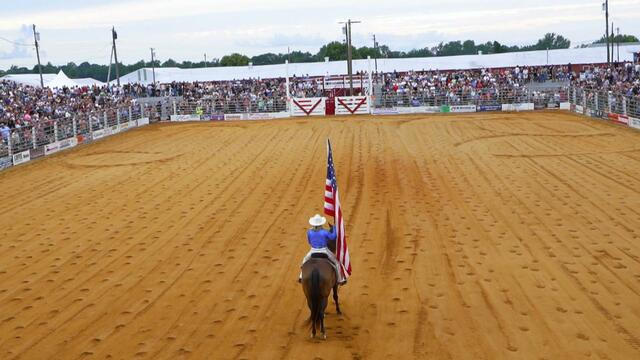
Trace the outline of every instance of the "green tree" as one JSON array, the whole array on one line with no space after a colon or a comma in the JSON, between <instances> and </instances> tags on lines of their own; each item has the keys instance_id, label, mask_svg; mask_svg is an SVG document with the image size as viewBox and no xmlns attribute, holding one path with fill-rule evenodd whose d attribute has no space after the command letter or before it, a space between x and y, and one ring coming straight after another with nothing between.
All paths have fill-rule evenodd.
<instances>
[{"instance_id":1,"label":"green tree","mask_svg":"<svg viewBox=\"0 0 640 360\"><path fill-rule=\"evenodd\" d=\"M331 61L338 60L346 60L346 44L336 41L322 46L317 54L318 61L324 61L324 58L328 56Z\"/></svg>"},{"instance_id":2,"label":"green tree","mask_svg":"<svg viewBox=\"0 0 640 360\"><path fill-rule=\"evenodd\" d=\"M164 67L178 67L178 63L172 59L170 57L169 59L162 63L161 66Z\"/></svg>"},{"instance_id":3,"label":"green tree","mask_svg":"<svg viewBox=\"0 0 640 360\"><path fill-rule=\"evenodd\" d=\"M638 42L640 41L636 36L632 35L622 34L618 34L620 35L610 36L610 41L612 41L616 43L625 43ZM604 34L600 39L592 43L595 44L599 44L606 43L606 37Z\"/></svg>"},{"instance_id":4,"label":"green tree","mask_svg":"<svg viewBox=\"0 0 640 360\"><path fill-rule=\"evenodd\" d=\"M564 49L569 48L571 44L570 40L566 39L561 35L553 33L546 33L544 37L538 40L536 44L522 47L522 51L540 50L553 49Z\"/></svg>"},{"instance_id":5,"label":"green tree","mask_svg":"<svg viewBox=\"0 0 640 360\"><path fill-rule=\"evenodd\" d=\"M222 66L244 66L248 65L250 59L246 56L238 53L233 53L233 54L221 57L220 64Z\"/></svg>"}]
</instances>

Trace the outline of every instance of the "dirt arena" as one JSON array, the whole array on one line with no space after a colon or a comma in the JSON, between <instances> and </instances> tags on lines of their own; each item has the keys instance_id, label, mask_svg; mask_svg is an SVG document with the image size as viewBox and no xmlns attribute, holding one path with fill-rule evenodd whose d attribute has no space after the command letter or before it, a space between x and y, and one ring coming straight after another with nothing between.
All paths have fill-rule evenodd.
<instances>
[{"instance_id":1,"label":"dirt arena","mask_svg":"<svg viewBox=\"0 0 640 360\"><path fill-rule=\"evenodd\" d=\"M640 359L640 132L594 120L557 112L431 116L292 119L263 122L196 123L151 125L0 173L1 203L0 234L0 359L49 359L179 359L388 359ZM297 279L300 262L308 247L304 234L309 216L322 211L326 163L325 140L331 136L355 273L340 294L344 315L338 318L331 301L327 318L328 340L311 340L304 322L309 313Z\"/></svg>"}]
</instances>

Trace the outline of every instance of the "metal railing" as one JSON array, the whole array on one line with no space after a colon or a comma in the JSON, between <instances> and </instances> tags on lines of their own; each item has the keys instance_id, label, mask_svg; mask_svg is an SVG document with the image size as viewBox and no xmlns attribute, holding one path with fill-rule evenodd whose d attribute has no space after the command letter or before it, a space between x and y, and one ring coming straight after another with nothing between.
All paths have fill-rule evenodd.
<instances>
[{"instance_id":1,"label":"metal railing","mask_svg":"<svg viewBox=\"0 0 640 360\"><path fill-rule=\"evenodd\" d=\"M627 96L620 94L615 94L611 91L586 89L571 87L569 93L569 99L571 104L579 109L582 109L582 113L593 117L604 118L608 118L610 114L624 115L635 118L640 119L640 96Z\"/></svg>"},{"instance_id":2,"label":"metal railing","mask_svg":"<svg viewBox=\"0 0 640 360\"><path fill-rule=\"evenodd\" d=\"M568 88L552 89L540 89L532 90L525 87L516 88L465 90L448 91L444 90L431 90L404 92L384 92L380 95L375 97L374 107L381 108L410 107L426 106L459 105L495 105L521 103L532 103L537 104L546 108L550 104L557 104L568 101Z\"/></svg>"},{"instance_id":3,"label":"metal railing","mask_svg":"<svg viewBox=\"0 0 640 360\"><path fill-rule=\"evenodd\" d=\"M287 111L288 107L286 98L276 97L271 98L251 100L250 99L225 101L217 99L184 100L173 103L173 110L172 114L177 115L213 115L230 114L253 113L274 113Z\"/></svg>"},{"instance_id":4,"label":"metal railing","mask_svg":"<svg viewBox=\"0 0 640 360\"><path fill-rule=\"evenodd\" d=\"M111 108L105 110L86 113L78 113L72 116L67 115L54 119L44 119L31 125L11 129L7 137L0 139L0 170L13 165L12 156L17 155L16 159L21 159L27 158L22 153L28 152L29 158L34 158L48 154L47 146L60 142L60 149L69 147L70 142L64 140L74 139L79 143L93 141L95 132L108 127L112 128L110 134L117 133L124 129L129 129L137 126L137 120L146 116L145 110L141 105L137 104L132 106ZM49 150L56 149L56 145L49 148Z\"/></svg>"}]
</instances>

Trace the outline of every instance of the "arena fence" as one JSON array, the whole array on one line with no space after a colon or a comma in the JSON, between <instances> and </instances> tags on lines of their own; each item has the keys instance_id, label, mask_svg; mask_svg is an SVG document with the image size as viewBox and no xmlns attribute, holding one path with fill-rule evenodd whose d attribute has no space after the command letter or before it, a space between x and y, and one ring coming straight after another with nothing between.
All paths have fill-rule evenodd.
<instances>
[{"instance_id":1,"label":"arena fence","mask_svg":"<svg viewBox=\"0 0 640 360\"><path fill-rule=\"evenodd\" d=\"M128 107L116 107L97 112L80 113L52 120L41 121L31 126L12 129L9 134L0 141L0 169L16 165L84 143L90 142L159 120L185 121L240 120L255 120L297 116L311 116L329 114L349 115L364 114L382 115L391 114L500 111L516 111L546 109L564 109L589 116L609 120L640 129L640 98L613 94L607 91L572 88L533 90L525 88L489 89L470 91L384 93L372 96L299 98L256 99L248 101L226 101L218 99L182 100L169 99L151 103L141 103Z\"/></svg>"},{"instance_id":2,"label":"arena fence","mask_svg":"<svg viewBox=\"0 0 640 360\"><path fill-rule=\"evenodd\" d=\"M129 107L117 107L98 112L78 113L73 116L67 116L57 119L41 121L33 125L12 129L7 136L0 141L0 170L30 161L36 158L52 154L62 150L74 147L80 144L94 141L106 136L113 135L137 127L149 124L149 118L145 112L145 108L137 104Z\"/></svg>"},{"instance_id":3,"label":"arena fence","mask_svg":"<svg viewBox=\"0 0 640 360\"><path fill-rule=\"evenodd\" d=\"M570 111L580 114L595 118L607 120L624 125L640 129L640 97L636 96L627 96L620 94L614 94L610 91L578 88L572 87L569 92L570 106Z\"/></svg>"}]
</instances>

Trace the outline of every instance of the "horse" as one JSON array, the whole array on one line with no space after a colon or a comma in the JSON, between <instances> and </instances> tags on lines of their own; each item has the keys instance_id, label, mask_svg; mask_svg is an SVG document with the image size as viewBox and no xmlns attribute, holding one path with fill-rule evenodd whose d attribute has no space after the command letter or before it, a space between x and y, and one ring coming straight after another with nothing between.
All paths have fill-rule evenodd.
<instances>
[{"instance_id":1,"label":"horse","mask_svg":"<svg viewBox=\"0 0 640 360\"><path fill-rule=\"evenodd\" d=\"M314 254L302 267L302 287L307 300L307 303L311 313L307 322L310 326L311 330L311 338L315 338L317 326L319 327L322 333L324 339L326 339L326 333L324 325L324 315L328 302L328 297L333 289L333 297L336 307L336 312L341 315L338 298L338 286L337 277L333 266L324 254Z\"/></svg>"}]
</instances>

